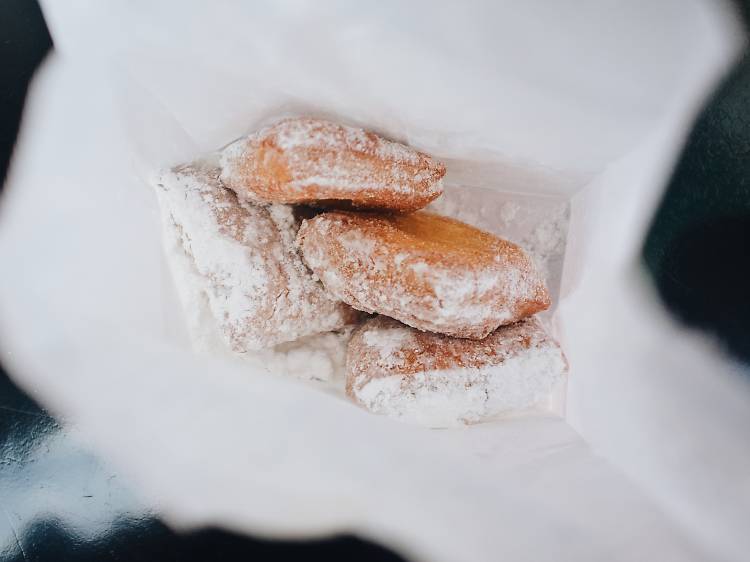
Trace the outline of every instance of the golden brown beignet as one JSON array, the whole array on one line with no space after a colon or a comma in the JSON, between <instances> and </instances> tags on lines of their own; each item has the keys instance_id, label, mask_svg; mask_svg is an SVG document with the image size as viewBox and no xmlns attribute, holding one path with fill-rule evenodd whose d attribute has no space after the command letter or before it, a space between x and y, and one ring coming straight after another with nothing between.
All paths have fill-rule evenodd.
<instances>
[{"instance_id":1,"label":"golden brown beignet","mask_svg":"<svg viewBox=\"0 0 750 562\"><path fill-rule=\"evenodd\" d=\"M347 349L346 378L346 392L350 398L370 411L434 427L441 427L475 422L497 414L525 409L543 400L563 377L567 369L567 363L557 343L549 336L536 318L527 319L498 329L482 340L478 341L418 331L383 315L365 322L354 334Z\"/></svg>"},{"instance_id":2,"label":"golden brown beignet","mask_svg":"<svg viewBox=\"0 0 750 562\"><path fill-rule=\"evenodd\" d=\"M292 118L263 129L226 147L221 156L222 182L243 197L263 202L387 210L406 212L420 209L442 194L441 178L445 175L445 167L425 154L362 129L311 118Z\"/></svg>"},{"instance_id":3,"label":"golden brown beignet","mask_svg":"<svg viewBox=\"0 0 750 562\"><path fill-rule=\"evenodd\" d=\"M460 337L481 339L501 325L512 323L548 308L550 301L546 287L528 255L516 245L456 220L424 212L400 215L331 211L303 221L297 237L304 261L320 279L331 295L362 311L387 315L415 328Z\"/></svg>"}]
</instances>

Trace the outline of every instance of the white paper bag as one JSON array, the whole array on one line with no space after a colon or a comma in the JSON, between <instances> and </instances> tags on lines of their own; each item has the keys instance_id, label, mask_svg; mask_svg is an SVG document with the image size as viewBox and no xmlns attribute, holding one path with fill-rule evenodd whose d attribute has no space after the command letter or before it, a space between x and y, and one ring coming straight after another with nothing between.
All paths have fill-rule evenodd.
<instances>
[{"instance_id":1,"label":"white paper bag","mask_svg":"<svg viewBox=\"0 0 750 562\"><path fill-rule=\"evenodd\" d=\"M175 525L221 524L238 531L280 537L303 537L347 531L378 540L411 558L427 560L657 560L742 559L750 545L744 525L750 512L750 454L743 434L750 425L750 388L712 343L679 329L660 311L636 264L643 234L693 116L732 58L738 44L730 15L714 2L693 0L580 3L542 2L110 2L44 2L56 49L35 82L1 209L0 241L3 360L15 380L79 429L135 479L141 492ZM193 356L174 321L180 310L162 253L157 201L144 179L151 171L217 148L273 116L287 113L327 115L370 127L449 161L449 184L568 199L571 213L556 320L571 365L566 420L553 415L529 416L457 430L433 431L374 416L311 386L230 361Z\"/></svg>"}]
</instances>

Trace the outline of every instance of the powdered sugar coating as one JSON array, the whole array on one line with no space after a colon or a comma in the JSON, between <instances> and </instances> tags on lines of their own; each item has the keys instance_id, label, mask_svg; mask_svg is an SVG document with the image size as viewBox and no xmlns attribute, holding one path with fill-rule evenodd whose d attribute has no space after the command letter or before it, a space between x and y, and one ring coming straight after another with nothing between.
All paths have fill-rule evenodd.
<instances>
[{"instance_id":1,"label":"powdered sugar coating","mask_svg":"<svg viewBox=\"0 0 750 562\"><path fill-rule=\"evenodd\" d=\"M331 294L358 309L387 315L416 328L461 337L481 339L500 325L513 322L547 308L549 299L544 283L528 257L520 247L455 220L423 212L393 216L335 211L322 214L303 222L298 238L305 262L318 276Z\"/></svg>"},{"instance_id":2,"label":"powdered sugar coating","mask_svg":"<svg viewBox=\"0 0 750 562\"><path fill-rule=\"evenodd\" d=\"M356 331L349 344L347 355L346 391L349 396L370 411L433 427L446 427L477 422L492 416L531 407L547 397L554 386L563 379L568 366L559 347L549 336L535 317L498 329L483 340L476 341L417 331L387 317L380 316L368 321Z\"/></svg>"},{"instance_id":3,"label":"powdered sugar coating","mask_svg":"<svg viewBox=\"0 0 750 562\"><path fill-rule=\"evenodd\" d=\"M222 182L243 196L260 201L280 203L306 203L326 206L342 202L361 208L412 211L423 207L442 193L441 179L445 173L445 167L425 154L404 145L384 139L362 129L311 118L295 118L284 120L233 143L224 149L221 156Z\"/></svg>"},{"instance_id":4,"label":"powdered sugar coating","mask_svg":"<svg viewBox=\"0 0 750 562\"><path fill-rule=\"evenodd\" d=\"M356 315L348 306L330 297L303 264L294 244L294 240L299 223L291 207L282 205L262 206L239 200L235 194L220 184L218 168L205 164L190 164L162 173L155 184L165 218L173 223L186 253L194 262L197 272L206 278L205 291L209 306L221 334L232 351L239 353L266 348L305 336L338 329L352 321Z\"/></svg>"},{"instance_id":5,"label":"powdered sugar coating","mask_svg":"<svg viewBox=\"0 0 750 562\"><path fill-rule=\"evenodd\" d=\"M264 371L277 376L287 376L328 385L334 392L343 391L345 374L345 358L347 344L355 325L351 324L339 330L306 336L291 342L282 343L271 348L236 354L229 349L209 305L207 294L210 289L210 281L198 272L193 258L185 250L180 232L176 227L168 211L164 208L166 217L163 224L163 246L172 275L173 287L176 291L183 308L183 318L192 349L199 354L214 357L238 358L246 362L251 370Z\"/></svg>"}]
</instances>

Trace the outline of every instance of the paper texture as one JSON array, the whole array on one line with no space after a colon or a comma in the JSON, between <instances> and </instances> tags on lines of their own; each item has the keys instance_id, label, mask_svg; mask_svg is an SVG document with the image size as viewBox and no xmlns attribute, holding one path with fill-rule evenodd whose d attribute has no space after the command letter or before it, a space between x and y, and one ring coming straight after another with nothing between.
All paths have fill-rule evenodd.
<instances>
[{"instance_id":1,"label":"paper texture","mask_svg":"<svg viewBox=\"0 0 750 562\"><path fill-rule=\"evenodd\" d=\"M377 540L416 560L740 560L750 547L743 524L750 509L750 454L743 434L750 425L750 391L731 363L709 342L679 330L662 314L636 268L639 243L695 111L730 62L737 45L729 16L714 2L686 1L568 4L556 2L435 3L265 2L99 2L43 3L57 50L36 79L0 212L0 301L3 362L17 382L82 431L103 454L123 468L173 525L219 524L244 532L282 537L352 532ZM144 180L150 172L220 146L283 112L331 116L367 126L448 160L452 184L570 200L570 224L555 322L571 365L566 417L531 416L459 430L432 431L373 416L310 385L261 372L232 361L193 356L177 319L181 312L163 257L157 200Z\"/></svg>"}]
</instances>

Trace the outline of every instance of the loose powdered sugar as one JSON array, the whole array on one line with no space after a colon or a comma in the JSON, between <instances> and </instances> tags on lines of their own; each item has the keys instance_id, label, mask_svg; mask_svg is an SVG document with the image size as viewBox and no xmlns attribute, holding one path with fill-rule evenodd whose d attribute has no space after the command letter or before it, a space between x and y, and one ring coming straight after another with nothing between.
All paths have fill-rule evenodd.
<instances>
[{"instance_id":1,"label":"loose powdered sugar","mask_svg":"<svg viewBox=\"0 0 750 562\"><path fill-rule=\"evenodd\" d=\"M563 363L553 351L545 350L537 353L510 359L503 364L476 371L468 369L447 370L431 373L422 373L406 378L396 375L372 380L356 393L357 400L374 413L390 416L404 421L435 428L453 427L484 421L500 415L529 409L548 396L551 391L563 378Z\"/></svg>"},{"instance_id":2,"label":"loose powdered sugar","mask_svg":"<svg viewBox=\"0 0 750 562\"><path fill-rule=\"evenodd\" d=\"M527 252L546 281L553 303L548 313L541 313L547 317L554 309L558 296L570 213L569 202L561 198L532 194L510 193L479 187L450 184L445 186L444 194L428 206L428 210L458 219L518 244Z\"/></svg>"},{"instance_id":3,"label":"loose powdered sugar","mask_svg":"<svg viewBox=\"0 0 750 562\"><path fill-rule=\"evenodd\" d=\"M366 345L377 349L380 361L386 363L392 360L395 356L396 352L407 346L412 336L412 329L404 325L400 326L393 326L391 330L380 332L373 330L363 330L362 337Z\"/></svg>"}]
</instances>

